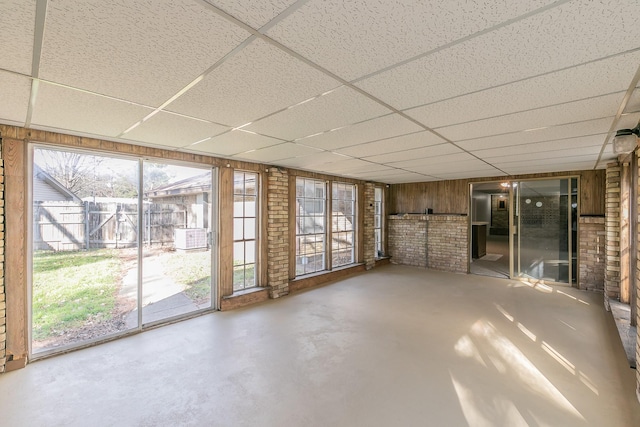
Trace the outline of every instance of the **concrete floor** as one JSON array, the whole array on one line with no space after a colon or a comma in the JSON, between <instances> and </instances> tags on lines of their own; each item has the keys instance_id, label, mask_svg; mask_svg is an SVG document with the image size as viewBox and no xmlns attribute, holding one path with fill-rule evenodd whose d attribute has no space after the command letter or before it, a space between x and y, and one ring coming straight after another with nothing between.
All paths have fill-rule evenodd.
<instances>
[{"instance_id":1,"label":"concrete floor","mask_svg":"<svg viewBox=\"0 0 640 427\"><path fill-rule=\"evenodd\" d=\"M515 281L471 275L460 275L389 265L329 285L240 310L206 315L87 349L33 363L25 369L0 376L0 424L10 426L380 426L640 426L640 406L635 395L635 371L630 370L610 313L603 310L602 295L563 287L531 287Z\"/></svg>"}]
</instances>

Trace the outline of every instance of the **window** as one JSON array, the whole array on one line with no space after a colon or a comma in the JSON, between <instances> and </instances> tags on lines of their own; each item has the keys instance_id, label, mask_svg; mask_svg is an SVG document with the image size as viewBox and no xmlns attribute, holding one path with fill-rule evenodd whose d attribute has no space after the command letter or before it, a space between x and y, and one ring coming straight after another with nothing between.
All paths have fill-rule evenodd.
<instances>
[{"instance_id":1,"label":"window","mask_svg":"<svg viewBox=\"0 0 640 427\"><path fill-rule=\"evenodd\" d=\"M302 275L320 271L325 269L326 245L326 217L325 213L326 199L326 182L317 180L304 178L296 178L296 275Z\"/></svg>"},{"instance_id":2,"label":"window","mask_svg":"<svg viewBox=\"0 0 640 427\"><path fill-rule=\"evenodd\" d=\"M354 247L355 235L354 230L355 210L356 186L352 184L338 183L334 182L332 185L332 267L336 267L354 263L355 258L354 253Z\"/></svg>"},{"instance_id":3,"label":"window","mask_svg":"<svg viewBox=\"0 0 640 427\"><path fill-rule=\"evenodd\" d=\"M256 255L257 245L256 241L257 231L257 174L239 171L234 173L234 257L233 290L238 291L256 286Z\"/></svg>"},{"instance_id":4,"label":"window","mask_svg":"<svg viewBox=\"0 0 640 427\"><path fill-rule=\"evenodd\" d=\"M375 257L378 258L384 256L384 248L383 225L383 189L380 187L376 187L374 190L374 225L375 247Z\"/></svg>"}]
</instances>

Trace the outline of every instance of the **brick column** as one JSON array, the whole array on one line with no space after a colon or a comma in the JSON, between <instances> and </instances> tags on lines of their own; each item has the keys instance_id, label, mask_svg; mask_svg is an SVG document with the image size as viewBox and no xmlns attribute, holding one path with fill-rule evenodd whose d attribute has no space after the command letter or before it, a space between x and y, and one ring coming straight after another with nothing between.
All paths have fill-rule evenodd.
<instances>
[{"instance_id":1,"label":"brick column","mask_svg":"<svg viewBox=\"0 0 640 427\"><path fill-rule=\"evenodd\" d=\"M6 358L6 301L4 281L4 199L4 166L2 158L2 141L0 138L0 373L5 372Z\"/></svg>"},{"instance_id":2,"label":"brick column","mask_svg":"<svg viewBox=\"0 0 640 427\"><path fill-rule=\"evenodd\" d=\"M290 248L289 241L289 177L287 171L276 167L270 167L268 172L267 195L267 230L268 261L267 274L270 298L277 298L289 294L289 252Z\"/></svg>"},{"instance_id":3,"label":"brick column","mask_svg":"<svg viewBox=\"0 0 640 427\"><path fill-rule=\"evenodd\" d=\"M427 215L427 238L428 242L427 267L436 270L460 273L467 273L469 253L468 246L468 220L467 216L454 215Z\"/></svg>"},{"instance_id":4,"label":"brick column","mask_svg":"<svg viewBox=\"0 0 640 427\"><path fill-rule=\"evenodd\" d=\"M375 191L375 187L373 183L365 183L364 188L364 206L363 219L364 237L363 241L364 249L364 258L365 268L368 270L374 267L376 254L375 251L375 230L374 219L375 209L374 205Z\"/></svg>"},{"instance_id":5,"label":"brick column","mask_svg":"<svg viewBox=\"0 0 640 427\"><path fill-rule=\"evenodd\" d=\"M579 255L580 259L579 274L579 288L583 290L598 291L603 291L604 286L605 264L605 242L606 238L605 223L605 218L601 217L580 217L579 246Z\"/></svg>"},{"instance_id":6,"label":"brick column","mask_svg":"<svg viewBox=\"0 0 640 427\"><path fill-rule=\"evenodd\" d=\"M605 256L606 254L604 283L605 305L608 310L608 303L607 298L619 299L620 294L620 196L621 168L618 162L607 164L606 175L606 187L605 202L606 206L605 213L606 245Z\"/></svg>"}]
</instances>

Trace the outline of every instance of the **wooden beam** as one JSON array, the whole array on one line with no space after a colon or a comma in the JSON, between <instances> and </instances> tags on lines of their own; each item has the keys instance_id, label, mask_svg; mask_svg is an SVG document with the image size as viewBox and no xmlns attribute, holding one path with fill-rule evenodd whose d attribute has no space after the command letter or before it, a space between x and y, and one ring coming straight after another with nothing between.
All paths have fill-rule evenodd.
<instances>
[{"instance_id":1,"label":"wooden beam","mask_svg":"<svg viewBox=\"0 0 640 427\"><path fill-rule=\"evenodd\" d=\"M233 260L234 256L233 251L233 211L234 207L233 196L234 174L233 168L224 167L219 169L220 173L219 186L219 258L219 275L220 279L219 283L220 297L226 297L233 294Z\"/></svg>"}]
</instances>

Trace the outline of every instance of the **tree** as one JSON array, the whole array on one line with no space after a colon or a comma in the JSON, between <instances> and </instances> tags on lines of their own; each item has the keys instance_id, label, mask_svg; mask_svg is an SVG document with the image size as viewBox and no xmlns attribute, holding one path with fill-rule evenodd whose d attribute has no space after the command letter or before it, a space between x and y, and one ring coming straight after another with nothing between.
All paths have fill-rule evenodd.
<instances>
[{"instance_id":1,"label":"tree","mask_svg":"<svg viewBox=\"0 0 640 427\"><path fill-rule=\"evenodd\" d=\"M91 190L93 189L97 171L105 158L73 152L40 149L36 150L35 159L36 163L66 188L81 198L93 195Z\"/></svg>"}]
</instances>

